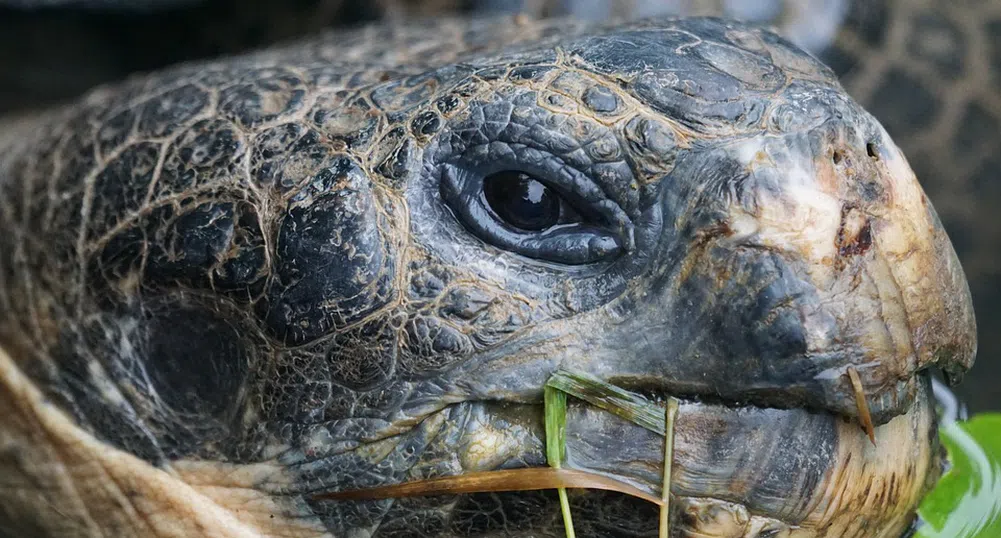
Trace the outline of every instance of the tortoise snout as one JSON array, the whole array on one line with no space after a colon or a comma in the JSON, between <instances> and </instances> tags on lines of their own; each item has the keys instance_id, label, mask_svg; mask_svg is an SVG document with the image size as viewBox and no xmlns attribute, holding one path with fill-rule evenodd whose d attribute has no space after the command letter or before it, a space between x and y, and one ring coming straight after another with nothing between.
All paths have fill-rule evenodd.
<instances>
[{"instance_id":1,"label":"tortoise snout","mask_svg":"<svg viewBox=\"0 0 1001 538\"><path fill-rule=\"evenodd\" d=\"M779 254L786 268L815 289L809 301L801 296L787 300L802 306L797 333L805 335L807 355L823 358L824 367L813 377L822 386L824 405L851 412L861 391L881 423L902 411L913 397L918 372L936 364L955 379L972 366L976 353L976 329L970 294L962 268L937 215L899 149L874 121L860 115L851 120L865 128L824 128L740 144L733 153L749 172L741 195L730 204L730 222L740 222L737 243ZM850 383L849 372L861 383Z\"/></svg>"},{"instance_id":2,"label":"tortoise snout","mask_svg":"<svg viewBox=\"0 0 1001 538\"><path fill-rule=\"evenodd\" d=\"M885 215L879 221L873 239L900 296L906 317L908 331L917 369L936 364L951 377L957 378L974 364L977 347L976 323L968 283L958 258L937 214L902 153L892 142L887 142L880 156L889 197Z\"/></svg>"}]
</instances>

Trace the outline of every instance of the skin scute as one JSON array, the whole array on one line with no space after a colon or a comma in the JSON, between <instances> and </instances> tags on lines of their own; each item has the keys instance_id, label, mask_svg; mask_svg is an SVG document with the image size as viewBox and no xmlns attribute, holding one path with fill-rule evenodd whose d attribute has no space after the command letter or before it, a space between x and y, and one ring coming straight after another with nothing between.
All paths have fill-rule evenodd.
<instances>
[{"instance_id":1,"label":"skin scute","mask_svg":"<svg viewBox=\"0 0 1001 538\"><path fill-rule=\"evenodd\" d=\"M546 465L541 388L557 367L579 370L636 391L682 398L675 437L673 518L676 537L897 537L910 525L917 501L939 471L927 368L967 371L977 351L969 288L949 240L902 153L883 127L841 87L830 69L771 31L713 18L657 18L626 24L486 18L383 25L329 34L242 56L178 66L93 91L76 103L4 128L0 157L0 415L0 470L0 529L16 535L442 537L563 535L553 491L350 502L315 500L312 495L478 471ZM605 473L659 496L663 440L612 416L574 403L567 412L568 466ZM613 493L572 491L570 499L579 536L657 536L657 508ZM847 368L855 368L876 428L874 446L856 422L859 408ZM522 197L484 195L485 178L506 178ZM519 229L503 218L515 213L542 230Z\"/></svg>"}]
</instances>

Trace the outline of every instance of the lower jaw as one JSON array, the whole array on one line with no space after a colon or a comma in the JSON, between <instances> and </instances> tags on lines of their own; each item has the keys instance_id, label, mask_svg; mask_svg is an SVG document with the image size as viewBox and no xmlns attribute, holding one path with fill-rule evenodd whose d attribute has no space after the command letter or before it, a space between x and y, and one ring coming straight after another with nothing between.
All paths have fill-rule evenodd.
<instances>
[{"instance_id":1,"label":"lower jaw","mask_svg":"<svg viewBox=\"0 0 1001 538\"><path fill-rule=\"evenodd\" d=\"M940 472L933 403L929 381L925 377L911 410L876 429L874 446L857 423L834 415L797 409L776 409L682 402L675 424L672 475L672 535L676 538L767 538L789 537L898 538L911 526L918 502ZM406 481L437 475L545 465L544 433L538 406L473 402L459 405L441 425L446 434L433 441ZM606 475L659 497L664 457L663 437L601 410L571 401L567 415L567 457L564 467ZM533 493L472 495L447 507L432 499L398 501L418 511L438 505L437 511L455 514L473 510L497 510L503 536L561 535L555 491ZM657 536L656 507L639 508L644 502L624 500L616 493L573 491L570 498L580 515L575 521L585 529L600 527L595 536L618 536L614 529ZM535 507L551 514L521 514L524 524L516 524L516 515L500 505L524 503L541 495L549 504ZM473 535L486 536L498 531L488 524Z\"/></svg>"}]
</instances>

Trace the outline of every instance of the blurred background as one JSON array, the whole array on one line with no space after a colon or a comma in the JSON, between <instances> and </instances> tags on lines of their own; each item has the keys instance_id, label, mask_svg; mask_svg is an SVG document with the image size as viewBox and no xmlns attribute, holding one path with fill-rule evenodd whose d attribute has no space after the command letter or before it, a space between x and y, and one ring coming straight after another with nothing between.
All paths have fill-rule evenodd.
<instances>
[{"instance_id":1,"label":"blurred background","mask_svg":"<svg viewBox=\"0 0 1001 538\"><path fill-rule=\"evenodd\" d=\"M592 21L666 14L722 14L770 25L835 68L849 92L875 115L905 152L941 218L963 263L973 294L980 340L977 364L956 391L972 412L1001 408L1001 162L1001 0L237 0L0 0L0 116L31 114L34 110L66 102L99 85L179 62L221 56L313 34L381 20L396 21L447 14L524 14L537 17L571 15Z\"/></svg>"}]
</instances>

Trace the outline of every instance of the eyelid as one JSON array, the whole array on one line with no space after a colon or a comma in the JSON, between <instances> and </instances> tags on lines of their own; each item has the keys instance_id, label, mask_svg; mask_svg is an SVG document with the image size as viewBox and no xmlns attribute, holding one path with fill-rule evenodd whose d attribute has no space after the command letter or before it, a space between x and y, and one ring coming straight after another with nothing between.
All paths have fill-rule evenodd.
<instances>
[{"instance_id":1,"label":"eyelid","mask_svg":"<svg viewBox=\"0 0 1001 538\"><path fill-rule=\"evenodd\" d=\"M529 233L515 231L499 222L485 203L482 196L482 174L452 165L445 165L442 175L441 192L445 202L474 234L501 248L525 255L559 263L574 265L599 261L622 250L624 237L620 234L584 223L564 224L555 226L543 232Z\"/></svg>"}]
</instances>

